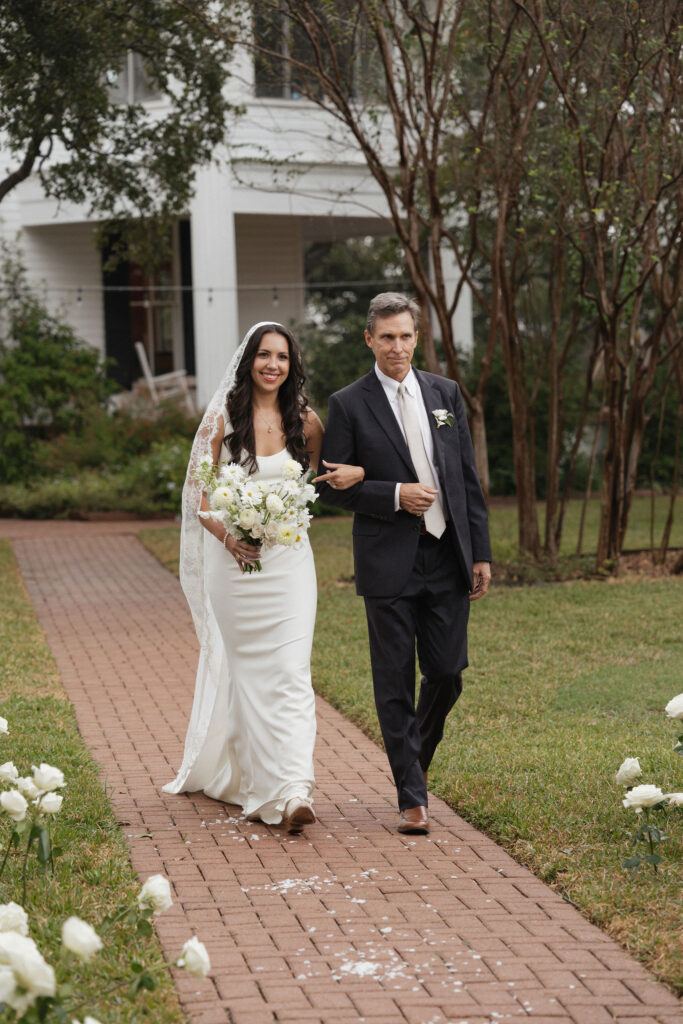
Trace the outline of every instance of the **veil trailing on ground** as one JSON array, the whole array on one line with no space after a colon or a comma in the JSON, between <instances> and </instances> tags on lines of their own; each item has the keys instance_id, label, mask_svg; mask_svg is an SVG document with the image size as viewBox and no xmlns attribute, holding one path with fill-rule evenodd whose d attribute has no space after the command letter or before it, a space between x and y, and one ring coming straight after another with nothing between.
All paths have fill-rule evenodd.
<instances>
[{"instance_id":1,"label":"veil trailing on ground","mask_svg":"<svg viewBox=\"0 0 683 1024\"><path fill-rule=\"evenodd\" d=\"M217 542L203 527L198 514L201 506L203 486L195 477L204 459L213 460L212 442L227 426L226 404L228 395L235 383L237 371L249 341L256 330L265 326L282 327L274 321L264 321L251 326L237 349L207 407L193 442L182 497L182 517L180 547L180 582L191 611L200 648L193 707L186 737L183 762L175 780L163 787L164 791L174 793L202 789L209 795L218 795L223 786L224 775L231 770L222 760L227 732L226 725L230 678L228 660L218 625L205 587L205 544Z\"/></svg>"}]
</instances>

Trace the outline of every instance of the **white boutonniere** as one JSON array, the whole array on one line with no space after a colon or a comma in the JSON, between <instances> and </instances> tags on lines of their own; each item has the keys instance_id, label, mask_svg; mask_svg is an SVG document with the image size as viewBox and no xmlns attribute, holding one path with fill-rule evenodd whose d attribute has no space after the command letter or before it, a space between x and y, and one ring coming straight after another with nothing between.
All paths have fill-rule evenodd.
<instances>
[{"instance_id":1,"label":"white boutonniere","mask_svg":"<svg viewBox=\"0 0 683 1024\"><path fill-rule=\"evenodd\" d=\"M431 411L437 421L437 428L440 428L445 425L451 427L454 425L454 416L445 409L435 409Z\"/></svg>"}]
</instances>

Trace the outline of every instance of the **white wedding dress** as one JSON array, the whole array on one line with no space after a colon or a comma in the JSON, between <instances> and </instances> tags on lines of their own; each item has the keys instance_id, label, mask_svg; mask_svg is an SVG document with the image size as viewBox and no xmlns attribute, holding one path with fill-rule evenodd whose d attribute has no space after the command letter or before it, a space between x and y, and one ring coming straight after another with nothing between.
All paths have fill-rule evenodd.
<instances>
[{"instance_id":1,"label":"white wedding dress","mask_svg":"<svg viewBox=\"0 0 683 1024\"><path fill-rule=\"evenodd\" d=\"M191 719L186 740L183 765L176 779L163 789L172 793L201 790L214 799L242 806L245 815L270 824L280 824L287 801L293 797L310 799L314 785L313 752L316 732L315 703L309 668L317 599L314 559L307 538L299 549L277 546L261 552L262 571L242 574L234 558L213 535L204 530L205 587L222 641L212 659L201 654ZM258 469L251 479L273 480L282 476L283 463L291 457L286 449L272 456L257 457Z\"/></svg>"}]
</instances>

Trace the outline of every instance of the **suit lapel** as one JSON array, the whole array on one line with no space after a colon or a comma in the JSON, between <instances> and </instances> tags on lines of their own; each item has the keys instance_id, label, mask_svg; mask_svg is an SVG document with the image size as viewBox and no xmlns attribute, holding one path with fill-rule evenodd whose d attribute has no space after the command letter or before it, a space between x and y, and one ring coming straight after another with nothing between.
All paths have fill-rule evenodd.
<instances>
[{"instance_id":1,"label":"suit lapel","mask_svg":"<svg viewBox=\"0 0 683 1024\"><path fill-rule=\"evenodd\" d=\"M445 465L444 440L440 435L436 420L433 414L433 410L440 407L441 397L419 370L414 369L422 394L433 440L434 460L437 466L442 481L446 480Z\"/></svg>"},{"instance_id":2,"label":"suit lapel","mask_svg":"<svg viewBox=\"0 0 683 1024\"><path fill-rule=\"evenodd\" d=\"M389 439L413 476L417 476L415 471L406 442L399 427L395 416L381 383L373 368L362 381L365 392L365 401L370 411L387 435Z\"/></svg>"}]
</instances>

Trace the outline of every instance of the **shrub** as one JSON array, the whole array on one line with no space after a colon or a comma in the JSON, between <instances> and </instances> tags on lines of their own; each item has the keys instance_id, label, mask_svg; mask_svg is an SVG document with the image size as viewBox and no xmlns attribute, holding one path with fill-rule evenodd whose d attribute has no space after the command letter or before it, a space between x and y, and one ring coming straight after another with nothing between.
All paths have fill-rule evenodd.
<instances>
[{"instance_id":1,"label":"shrub","mask_svg":"<svg viewBox=\"0 0 683 1024\"><path fill-rule=\"evenodd\" d=\"M14 484L0 487L0 515L33 518L65 518L82 516L89 513L118 511L136 514L140 516L173 515L180 513L182 485L184 481L191 444L189 439L173 440L154 443L148 453L131 459L125 467L100 471L89 468L82 470L75 475L52 478L35 477L30 485Z\"/></svg>"},{"instance_id":2,"label":"shrub","mask_svg":"<svg viewBox=\"0 0 683 1024\"><path fill-rule=\"evenodd\" d=\"M48 312L28 286L23 268L5 245L0 268L0 286L8 297L5 303L3 328L0 334L0 431L4 440L0 456L0 478L9 482L21 479L34 468L32 462L36 438L67 431L80 432L95 409L102 407L116 386L106 375L106 367L97 351L78 339L72 330Z\"/></svg>"}]
</instances>

